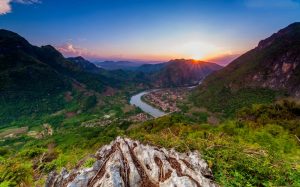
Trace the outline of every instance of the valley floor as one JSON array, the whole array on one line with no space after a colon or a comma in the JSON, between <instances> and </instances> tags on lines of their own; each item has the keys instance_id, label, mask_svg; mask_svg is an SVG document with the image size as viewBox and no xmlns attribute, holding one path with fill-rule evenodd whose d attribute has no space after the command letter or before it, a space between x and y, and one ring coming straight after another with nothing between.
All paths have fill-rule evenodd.
<instances>
[{"instance_id":1,"label":"valley floor","mask_svg":"<svg viewBox=\"0 0 300 187\"><path fill-rule=\"evenodd\" d=\"M128 137L142 142L167 148L174 148L181 153L191 150L198 150L203 156L213 173L215 182L223 186L284 186L289 185L300 186L300 148L299 143L295 137L300 137L299 124L299 114L294 112L299 110L299 106L288 102L277 105L257 105L239 112L237 118L219 121L217 126L208 124L213 114L203 109L196 109L187 104L187 95L185 90L167 89L146 96L150 100L157 99L171 106L174 101L179 101L176 106L181 110L155 120L137 108L133 107L128 104L129 97L124 94L97 98L97 104L83 112L72 103L77 96L73 94L73 98L69 103L69 109L31 119L23 119L10 124L14 128L1 128L0 157L0 185L5 186L25 185L30 186L43 186L50 171L60 171L64 168L70 170L79 164L83 167L91 167L95 161L94 154L100 147L111 142L118 136Z\"/></svg>"}]
</instances>

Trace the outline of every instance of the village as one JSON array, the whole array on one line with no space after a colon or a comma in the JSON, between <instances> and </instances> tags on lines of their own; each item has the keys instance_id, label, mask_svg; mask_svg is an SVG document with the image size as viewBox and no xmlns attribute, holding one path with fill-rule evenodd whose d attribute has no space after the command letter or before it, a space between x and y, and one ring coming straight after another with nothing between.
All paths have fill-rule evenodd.
<instances>
[{"instance_id":1,"label":"village","mask_svg":"<svg viewBox=\"0 0 300 187\"><path fill-rule=\"evenodd\" d=\"M172 113L173 112L177 112L181 110L177 107L177 102L183 100L184 96L185 94L186 96L187 89L185 88L170 88L168 89L162 89L151 92L143 96L142 99L145 102L163 111L164 112Z\"/></svg>"},{"instance_id":2,"label":"village","mask_svg":"<svg viewBox=\"0 0 300 187\"><path fill-rule=\"evenodd\" d=\"M114 123L121 123L126 121L129 122L137 123L146 121L150 119L152 119L152 117L145 113L141 112L142 113L135 114L128 117L128 119L120 118L116 118L112 116L108 115L104 115L102 118L90 120L91 121L82 122L81 126L86 127L104 127L110 125Z\"/></svg>"}]
</instances>

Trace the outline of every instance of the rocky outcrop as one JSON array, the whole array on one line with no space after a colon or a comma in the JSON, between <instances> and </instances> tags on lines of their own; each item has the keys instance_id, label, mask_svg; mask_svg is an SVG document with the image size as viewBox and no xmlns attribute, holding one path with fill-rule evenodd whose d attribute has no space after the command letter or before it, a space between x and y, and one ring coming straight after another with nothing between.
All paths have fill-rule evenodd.
<instances>
[{"instance_id":1,"label":"rocky outcrop","mask_svg":"<svg viewBox=\"0 0 300 187\"><path fill-rule=\"evenodd\" d=\"M218 186L212 181L213 175L205 161L203 160L198 152L179 153L174 150L169 150L148 145L144 145L137 141L134 141L130 139L119 137L108 145L104 146L97 152L95 156L97 160L91 168L75 169L69 173L65 169L59 174L51 172L46 182L46 187L58 187L67 186L72 187L83 186L123 186L127 187L132 186L144 186L148 187L165 186L194 186L199 187L212 186Z\"/></svg>"},{"instance_id":2,"label":"rocky outcrop","mask_svg":"<svg viewBox=\"0 0 300 187\"><path fill-rule=\"evenodd\" d=\"M244 74L245 81L247 86L257 87L270 88L274 90L284 90L294 96L299 96L297 94L300 90L299 82L300 62L300 23L294 23L274 34L270 37L266 39L261 41L257 47L253 51L250 63L256 64L252 70L247 72L247 74Z\"/></svg>"},{"instance_id":3,"label":"rocky outcrop","mask_svg":"<svg viewBox=\"0 0 300 187\"><path fill-rule=\"evenodd\" d=\"M277 90L282 90L287 89L292 93L297 92L295 91L299 90L299 86L295 85L294 86L295 77L298 78L297 71L299 71L300 57L299 51L294 51L296 52L288 52L277 58L272 59L268 62L266 62L266 67L262 68L256 72L253 72L255 73L249 75L249 80L248 78L249 85L253 85L256 86L258 85L265 88L269 88Z\"/></svg>"}]
</instances>

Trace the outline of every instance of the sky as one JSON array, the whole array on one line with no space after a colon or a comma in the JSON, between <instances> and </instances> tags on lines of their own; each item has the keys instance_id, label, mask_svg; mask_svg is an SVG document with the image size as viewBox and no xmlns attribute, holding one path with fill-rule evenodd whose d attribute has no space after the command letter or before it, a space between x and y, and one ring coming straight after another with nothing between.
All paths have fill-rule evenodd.
<instances>
[{"instance_id":1,"label":"sky","mask_svg":"<svg viewBox=\"0 0 300 187\"><path fill-rule=\"evenodd\" d=\"M66 56L82 56L92 61L105 60L125 60L155 62L161 62L179 58L194 59L214 62L224 65L241 54L255 47L259 41L267 37L294 22L300 21L300 0L0 0L0 28L13 31L24 37L31 43L38 46L50 44L54 46Z\"/></svg>"}]
</instances>

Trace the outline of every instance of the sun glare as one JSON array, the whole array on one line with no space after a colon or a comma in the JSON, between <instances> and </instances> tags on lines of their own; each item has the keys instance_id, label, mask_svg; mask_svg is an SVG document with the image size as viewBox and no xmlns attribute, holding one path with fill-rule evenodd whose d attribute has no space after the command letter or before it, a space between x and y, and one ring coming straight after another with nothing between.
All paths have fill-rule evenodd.
<instances>
[{"instance_id":1,"label":"sun glare","mask_svg":"<svg viewBox=\"0 0 300 187\"><path fill-rule=\"evenodd\" d=\"M183 44L179 49L183 55L183 57L193 59L197 61L205 59L209 55L217 53L220 49L210 43L205 42L193 41L192 42L188 42Z\"/></svg>"},{"instance_id":2,"label":"sun glare","mask_svg":"<svg viewBox=\"0 0 300 187\"><path fill-rule=\"evenodd\" d=\"M192 54L191 59L196 60L202 60L203 56L199 54L195 54L197 55L193 55Z\"/></svg>"}]
</instances>

